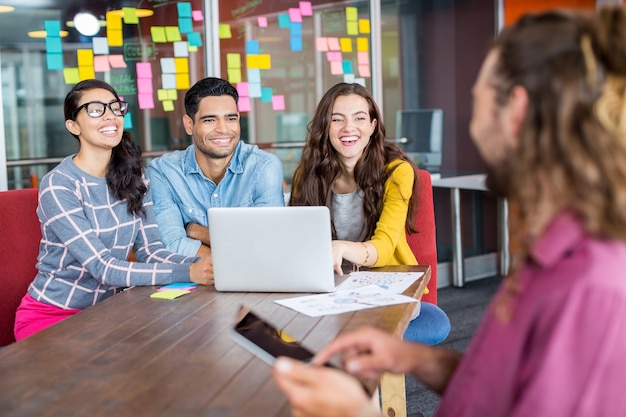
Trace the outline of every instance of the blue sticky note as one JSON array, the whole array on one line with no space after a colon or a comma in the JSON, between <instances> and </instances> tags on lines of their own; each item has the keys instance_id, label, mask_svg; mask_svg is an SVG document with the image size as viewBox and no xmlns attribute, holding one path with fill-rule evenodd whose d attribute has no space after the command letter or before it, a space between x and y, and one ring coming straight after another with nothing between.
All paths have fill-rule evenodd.
<instances>
[{"instance_id":1,"label":"blue sticky note","mask_svg":"<svg viewBox=\"0 0 626 417\"><path fill-rule=\"evenodd\" d=\"M254 69L248 69L247 72L248 82L253 83L260 83L261 81L261 71L262 70L253 68Z\"/></svg>"},{"instance_id":2,"label":"blue sticky note","mask_svg":"<svg viewBox=\"0 0 626 417\"><path fill-rule=\"evenodd\" d=\"M351 74L353 73L352 66L352 62L350 61L342 61L343 73L346 74Z\"/></svg>"},{"instance_id":3,"label":"blue sticky note","mask_svg":"<svg viewBox=\"0 0 626 417\"><path fill-rule=\"evenodd\" d=\"M185 289L196 288L197 286L198 285L192 282L177 282L170 284L166 285L159 288L159 292L160 291L175 289Z\"/></svg>"},{"instance_id":4,"label":"blue sticky note","mask_svg":"<svg viewBox=\"0 0 626 417\"><path fill-rule=\"evenodd\" d=\"M301 37L302 35L302 23L298 22L291 22L290 25L290 36L296 36Z\"/></svg>"},{"instance_id":5,"label":"blue sticky note","mask_svg":"<svg viewBox=\"0 0 626 417\"><path fill-rule=\"evenodd\" d=\"M293 51L302 51L303 47L302 46L302 37L298 37L292 36L290 39L290 49Z\"/></svg>"},{"instance_id":6,"label":"blue sticky note","mask_svg":"<svg viewBox=\"0 0 626 417\"><path fill-rule=\"evenodd\" d=\"M47 68L48 70L52 70L63 69L63 57L62 53L47 53L46 56L46 62Z\"/></svg>"},{"instance_id":7,"label":"blue sticky note","mask_svg":"<svg viewBox=\"0 0 626 417\"><path fill-rule=\"evenodd\" d=\"M131 113L127 113L124 117L124 130L129 129L129 130L133 128L132 117Z\"/></svg>"},{"instance_id":8,"label":"blue sticky note","mask_svg":"<svg viewBox=\"0 0 626 417\"><path fill-rule=\"evenodd\" d=\"M248 54L252 54L257 55L255 54L260 54L260 50L259 41L257 40L249 40L247 41L246 42L246 53Z\"/></svg>"},{"instance_id":9,"label":"blue sticky note","mask_svg":"<svg viewBox=\"0 0 626 417\"><path fill-rule=\"evenodd\" d=\"M254 98L259 98L262 96L261 91L261 84L259 83L249 83L249 97Z\"/></svg>"},{"instance_id":10,"label":"blue sticky note","mask_svg":"<svg viewBox=\"0 0 626 417\"><path fill-rule=\"evenodd\" d=\"M179 2L177 5L178 17L187 17L191 18L192 16L192 7L190 2Z\"/></svg>"},{"instance_id":11,"label":"blue sticky note","mask_svg":"<svg viewBox=\"0 0 626 417\"><path fill-rule=\"evenodd\" d=\"M279 28L281 28L285 29L290 27L290 19L288 14L279 14L278 17L278 24Z\"/></svg>"},{"instance_id":12,"label":"blue sticky note","mask_svg":"<svg viewBox=\"0 0 626 417\"><path fill-rule=\"evenodd\" d=\"M60 21L55 21L47 20L45 21L44 22L44 26L46 33L47 36L55 36L60 37L61 25Z\"/></svg>"},{"instance_id":13,"label":"blue sticky note","mask_svg":"<svg viewBox=\"0 0 626 417\"><path fill-rule=\"evenodd\" d=\"M270 102L272 102L272 97L273 91L272 93L272 88L262 88L261 93L261 99L260 101L265 103Z\"/></svg>"},{"instance_id":14,"label":"blue sticky note","mask_svg":"<svg viewBox=\"0 0 626 417\"><path fill-rule=\"evenodd\" d=\"M56 37L55 36L51 37L47 37L45 40L46 46L46 52L49 53L62 53L62 41L60 37Z\"/></svg>"},{"instance_id":15,"label":"blue sticky note","mask_svg":"<svg viewBox=\"0 0 626 417\"><path fill-rule=\"evenodd\" d=\"M202 46L202 41L201 36L199 32L191 32L187 34L188 40L190 46Z\"/></svg>"},{"instance_id":16,"label":"blue sticky note","mask_svg":"<svg viewBox=\"0 0 626 417\"><path fill-rule=\"evenodd\" d=\"M179 31L182 33L189 33L193 31L192 17L182 17L180 18L179 19Z\"/></svg>"}]
</instances>

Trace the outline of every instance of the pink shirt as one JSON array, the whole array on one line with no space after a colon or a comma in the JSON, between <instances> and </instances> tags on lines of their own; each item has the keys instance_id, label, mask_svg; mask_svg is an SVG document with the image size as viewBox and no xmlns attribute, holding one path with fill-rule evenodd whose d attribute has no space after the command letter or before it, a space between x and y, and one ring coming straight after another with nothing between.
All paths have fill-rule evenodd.
<instances>
[{"instance_id":1,"label":"pink shirt","mask_svg":"<svg viewBox=\"0 0 626 417\"><path fill-rule=\"evenodd\" d=\"M590 237L573 217L563 213L555 219L532 250L530 259L521 271L522 288L514 302L513 317L509 323L503 324L492 313L490 306L471 345L444 393L436 416L524 417L531 416L567 417L584 416L626 416L626 241L605 241Z\"/></svg>"}]
</instances>

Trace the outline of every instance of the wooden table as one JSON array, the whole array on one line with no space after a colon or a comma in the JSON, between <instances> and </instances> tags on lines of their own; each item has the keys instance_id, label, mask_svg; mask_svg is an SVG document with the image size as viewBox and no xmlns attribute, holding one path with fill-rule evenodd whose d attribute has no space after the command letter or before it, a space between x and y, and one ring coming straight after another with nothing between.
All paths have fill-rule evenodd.
<instances>
[{"instance_id":1,"label":"wooden table","mask_svg":"<svg viewBox=\"0 0 626 417\"><path fill-rule=\"evenodd\" d=\"M376 308L352 313L312 318L276 304L273 300L297 295L272 293L217 293L212 286L199 288L175 300L154 299L149 297L156 287L136 287L123 292L37 334L0 350L0 415L13 417L128 416L174 416L265 417L290 415L289 405L272 380L270 367L233 342L228 335L239 305L243 303L302 341L305 346L317 351L338 335L365 325L373 325L401 338L416 303ZM406 291L407 295L421 294L430 277L430 268L426 266L413 267L387 267L380 270L420 271L426 274Z\"/></svg>"}]
</instances>

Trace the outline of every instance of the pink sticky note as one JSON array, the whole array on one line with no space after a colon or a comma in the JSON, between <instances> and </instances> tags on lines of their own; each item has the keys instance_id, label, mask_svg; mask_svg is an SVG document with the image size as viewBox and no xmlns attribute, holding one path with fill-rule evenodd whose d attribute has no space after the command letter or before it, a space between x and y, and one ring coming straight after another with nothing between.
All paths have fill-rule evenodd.
<instances>
[{"instance_id":1,"label":"pink sticky note","mask_svg":"<svg viewBox=\"0 0 626 417\"><path fill-rule=\"evenodd\" d=\"M284 96L282 95L274 95L272 98L272 104L273 110L283 110L285 109L285 105Z\"/></svg>"},{"instance_id":2,"label":"pink sticky note","mask_svg":"<svg viewBox=\"0 0 626 417\"><path fill-rule=\"evenodd\" d=\"M104 55L97 55L99 56L94 56L94 68L96 72L106 72L110 71L110 67L108 59L108 56Z\"/></svg>"},{"instance_id":3,"label":"pink sticky note","mask_svg":"<svg viewBox=\"0 0 626 417\"><path fill-rule=\"evenodd\" d=\"M148 78L138 78L137 81L138 89L138 93L153 93L153 88L152 79Z\"/></svg>"},{"instance_id":4,"label":"pink sticky note","mask_svg":"<svg viewBox=\"0 0 626 417\"><path fill-rule=\"evenodd\" d=\"M360 76L363 77L370 77L370 69L369 65L358 65L358 71Z\"/></svg>"},{"instance_id":5,"label":"pink sticky note","mask_svg":"<svg viewBox=\"0 0 626 417\"><path fill-rule=\"evenodd\" d=\"M338 38L327 38L329 51L330 50L333 51L339 51L341 50L339 40Z\"/></svg>"},{"instance_id":6,"label":"pink sticky note","mask_svg":"<svg viewBox=\"0 0 626 417\"><path fill-rule=\"evenodd\" d=\"M332 61L331 63L330 61L331 74L335 75L339 75L343 74L343 63L340 61Z\"/></svg>"},{"instance_id":7,"label":"pink sticky note","mask_svg":"<svg viewBox=\"0 0 626 417\"><path fill-rule=\"evenodd\" d=\"M238 110L241 112L249 112L251 108L250 97L241 96L239 97L238 106Z\"/></svg>"},{"instance_id":8,"label":"pink sticky note","mask_svg":"<svg viewBox=\"0 0 626 417\"><path fill-rule=\"evenodd\" d=\"M238 92L239 96L249 96L249 87L248 82L240 82L236 83L236 88Z\"/></svg>"},{"instance_id":9,"label":"pink sticky note","mask_svg":"<svg viewBox=\"0 0 626 417\"><path fill-rule=\"evenodd\" d=\"M302 16L299 8L289 8L289 16L290 22L302 22Z\"/></svg>"},{"instance_id":10,"label":"pink sticky note","mask_svg":"<svg viewBox=\"0 0 626 417\"><path fill-rule=\"evenodd\" d=\"M316 39L316 47L317 51L324 52L328 51L328 46L327 39L324 37L319 37L317 38Z\"/></svg>"},{"instance_id":11,"label":"pink sticky note","mask_svg":"<svg viewBox=\"0 0 626 417\"><path fill-rule=\"evenodd\" d=\"M195 21L203 21L203 15L201 10L193 10L192 13L192 19Z\"/></svg>"},{"instance_id":12,"label":"pink sticky note","mask_svg":"<svg viewBox=\"0 0 626 417\"><path fill-rule=\"evenodd\" d=\"M300 0L299 5L300 12L302 16L312 16L313 12L312 11L312 5L310 1L301 1Z\"/></svg>"},{"instance_id":13,"label":"pink sticky note","mask_svg":"<svg viewBox=\"0 0 626 417\"><path fill-rule=\"evenodd\" d=\"M137 78L147 78L151 79L153 78L152 73L152 68L150 63L148 62L138 62L136 65Z\"/></svg>"},{"instance_id":14,"label":"pink sticky note","mask_svg":"<svg viewBox=\"0 0 626 417\"><path fill-rule=\"evenodd\" d=\"M257 22L258 20L258 26L262 28L264 28L268 26L268 24L267 17L258 17Z\"/></svg>"},{"instance_id":15,"label":"pink sticky note","mask_svg":"<svg viewBox=\"0 0 626 417\"><path fill-rule=\"evenodd\" d=\"M342 61L342 53L340 52L327 52L327 60L330 62Z\"/></svg>"},{"instance_id":16,"label":"pink sticky note","mask_svg":"<svg viewBox=\"0 0 626 417\"><path fill-rule=\"evenodd\" d=\"M357 56L357 60L358 64L365 64L369 65L369 56L368 52L358 52Z\"/></svg>"},{"instance_id":17,"label":"pink sticky note","mask_svg":"<svg viewBox=\"0 0 626 417\"><path fill-rule=\"evenodd\" d=\"M116 68L126 68L127 66L125 61L123 55L109 55L109 60L111 67Z\"/></svg>"},{"instance_id":18,"label":"pink sticky note","mask_svg":"<svg viewBox=\"0 0 626 417\"><path fill-rule=\"evenodd\" d=\"M138 96L138 104L140 109L151 109L155 108L154 102L153 95L152 93L139 93Z\"/></svg>"}]
</instances>

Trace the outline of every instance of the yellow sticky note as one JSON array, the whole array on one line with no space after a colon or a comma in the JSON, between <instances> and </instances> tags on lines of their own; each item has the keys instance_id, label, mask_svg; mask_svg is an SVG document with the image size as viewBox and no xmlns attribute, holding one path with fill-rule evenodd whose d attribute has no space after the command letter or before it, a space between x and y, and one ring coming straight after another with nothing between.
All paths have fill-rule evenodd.
<instances>
[{"instance_id":1,"label":"yellow sticky note","mask_svg":"<svg viewBox=\"0 0 626 417\"><path fill-rule=\"evenodd\" d=\"M167 26L165 27L165 31L166 37L168 42L174 42L181 41L182 39L179 28L178 26Z\"/></svg>"},{"instance_id":2,"label":"yellow sticky note","mask_svg":"<svg viewBox=\"0 0 626 417\"><path fill-rule=\"evenodd\" d=\"M84 66L93 66L94 64L94 57L93 50L89 49L81 49L77 50L77 62L79 67Z\"/></svg>"},{"instance_id":3,"label":"yellow sticky note","mask_svg":"<svg viewBox=\"0 0 626 417\"><path fill-rule=\"evenodd\" d=\"M138 22L137 10L136 8L128 7L124 7L122 8L123 12L123 20L125 24L138 24L139 20Z\"/></svg>"},{"instance_id":4,"label":"yellow sticky note","mask_svg":"<svg viewBox=\"0 0 626 417\"><path fill-rule=\"evenodd\" d=\"M111 11L106 13L107 32L111 30L122 30L122 15L117 12L116 12Z\"/></svg>"},{"instance_id":5,"label":"yellow sticky note","mask_svg":"<svg viewBox=\"0 0 626 417\"><path fill-rule=\"evenodd\" d=\"M370 23L369 19L360 19L358 20L359 32L365 34L369 34L370 32Z\"/></svg>"},{"instance_id":6,"label":"yellow sticky note","mask_svg":"<svg viewBox=\"0 0 626 417\"><path fill-rule=\"evenodd\" d=\"M228 39L232 38L231 28L229 24L219 24L219 38L222 39Z\"/></svg>"},{"instance_id":7,"label":"yellow sticky note","mask_svg":"<svg viewBox=\"0 0 626 417\"><path fill-rule=\"evenodd\" d=\"M167 40L165 32L165 28L160 26L153 26L150 28L152 40L155 43L163 43L167 42Z\"/></svg>"},{"instance_id":8,"label":"yellow sticky note","mask_svg":"<svg viewBox=\"0 0 626 417\"><path fill-rule=\"evenodd\" d=\"M232 84L238 83L242 81L242 73L241 69L237 68L229 68L228 70L227 68L228 76L228 81Z\"/></svg>"},{"instance_id":9,"label":"yellow sticky note","mask_svg":"<svg viewBox=\"0 0 626 417\"><path fill-rule=\"evenodd\" d=\"M108 45L111 46L123 46L123 41L122 30L115 30L107 29L107 37Z\"/></svg>"},{"instance_id":10,"label":"yellow sticky note","mask_svg":"<svg viewBox=\"0 0 626 417\"><path fill-rule=\"evenodd\" d=\"M188 48L189 52L196 52L198 51L198 47L196 46L191 46L191 44Z\"/></svg>"},{"instance_id":11,"label":"yellow sticky note","mask_svg":"<svg viewBox=\"0 0 626 417\"><path fill-rule=\"evenodd\" d=\"M185 90L190 88L190 80L189 73L177 73L176 76L176 89L181 90Z\"/></svg>"},{"instance_id":12,"label":"yellow sticky note","mask_svg":"<svg viewBox=\"0 0 626 417\"><path fill-rule=\"evenodd\" d=\"M227 57L227 68L230 69L237 68L241 68L241 55L237 53L228 53L226 59Z\"/></svg>"},{"instance_id":13,"label":"yellow sticky note","mask_svg":"<svg viewBox=\"0 0 626 417\"><path fill-rule=\"evenodd\" d=\"M167 99L167 90L163 89L158 89L157 92L157 97L158 101L163 101Z\"/></svg>"},{"instance_id":14,"label":"yellow sticky note","mask_svg":"<svg viewBox=\"0 0 626 417\"><path fill-rule=\"evenodd\" d=\"M360 52L368 52L369 50L369 45L368 38L359 37L361 38L357 38L357 51Z\"/></svg>"},{"instance_id":15,"label":"yellow sticky note","mask_svg":"<svg viewBox=\"0 0 626 417\"><path fill-rule=\"evenodd\" d=\"M150 298L165 299L174 299L183 295L190 293L190 291L186 290L182 290L172 289L170 290L166 290L158 291L152 294L151 294Z\"/></svg>"},{"instance_id":16,"label":"yellow sticky note","mask_svg":"<svg viewBox=\"0 0 626 417\"><path fill-rule=\"evenodd\" d=\"M174 101L177 100L178 96L177 91L174 89L170 89L166 90L167 95L167 99L170 100Z\"/></svg>"},{"instance_id":17,"label":"yellow sticky note","mask_svg":"<svg viewBox=\"0 0 626 417\"><path fill-rule=\"evenodd\" d=\"M353 49L352 44L352 39L350 38L340 38L340 43L341 51L344 52L352 52Z\"/></svg>"},{"instance_id":18,"label":"yellow sticky note","mask_svg":"<svg viewBox=\"0 0 626 417\"><path fill-rule=\"evenodd\" d=\"M178 58L174 58L175 66L175 72L178 73L189 73L189 67L188 58L184 57L180 57Z\"/></svg>"},{"instance_id":19,"label":"yellow sticky note","mask_svg":"<svg viewBox=\"0 0 626 417\"><path fill-rule=\"evenodd\" d=\"M80 80L92 79L95 78L95 69L93 65L91 66L81 66L78 68L79 72L79 76Z\"/></svg>"},{"instance_id":20,"label":"yellow sticky note","mask_svg":"<svg viewBox=\"0 0 626 417\"><path fill-rule=\"evenodd\" d=\"M64 68L63 70L64 80L66 84L75 84L79 82L80 80L79 72L78 68Z\"/></svg>"},{"instance_id":21,"label":"yellow sticky note","mask_svg":"<svg viewBox=\"0 0 626 417\"><path fill-rule=\"evenodd\" d=\"M271 69L271 58L269 54L259 54L255 55L249 54L251 55L247 55L247 67L250 69Z\"/></svg>"},{"instance_id":22,"label":"yellow sticky note","mask_svg":"<svg viewBox=\"0 0 626 417\"><path fill-rule=\"evenodd\" d=\"M355 7L346 7L346 21L352 21L356 22L358 18L358 9Z\"/></svg>"},{"instance_id":23,"label":"yellow sticky note","mask_svg":"<svg viewBox=\"0 0 626 417\"><path fill-rule=\"evenodd\" d=\"M348 35L358 35L358 25L356 21L354 22L346 22L346 30Z\"/></svg>"},{"instance_id":24,"label":"yellow sticky note","mask_svg":"<svg viewBox=\"0 0 626 417\"><path fill-rule=\"evenodd\" d=\"M170 100L166 100L162 102L164 111L169 112L174 110L174 102Z\"/></svg>"}]
</instances>

